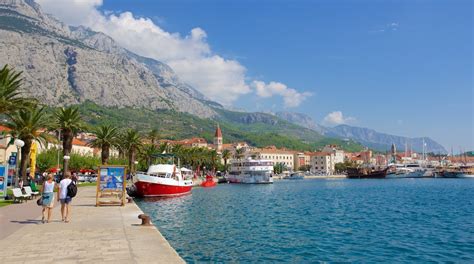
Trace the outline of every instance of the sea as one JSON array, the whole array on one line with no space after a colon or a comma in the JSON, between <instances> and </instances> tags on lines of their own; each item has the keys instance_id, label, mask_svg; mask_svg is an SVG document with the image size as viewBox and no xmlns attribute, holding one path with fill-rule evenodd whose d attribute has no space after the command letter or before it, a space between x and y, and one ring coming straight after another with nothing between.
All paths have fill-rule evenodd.
<instances>
[{"instance_id":1,"label":"sea","mask_svg":"<svg viewBox=\"0 0 474 264\"><path fill-rule=\"evenodd\" d=\"M187 263L332 263L337 262L376 263L447 263L474 263L474 179L432 179L367 179L283 180L267 185L222 184L212 188L194 188L191 195L172 198L136 199L137 203L142 210L151 216L154 224Z\"/></svg>"}]
</instances>

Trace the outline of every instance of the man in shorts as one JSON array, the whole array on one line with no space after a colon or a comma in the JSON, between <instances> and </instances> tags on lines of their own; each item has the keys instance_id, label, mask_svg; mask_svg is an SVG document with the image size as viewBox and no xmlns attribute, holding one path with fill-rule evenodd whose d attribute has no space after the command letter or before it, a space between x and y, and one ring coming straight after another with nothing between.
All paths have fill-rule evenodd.
<instances>
[{"instance_id":1,"label":"man in shorts","mask_svg":"<svg viewBox=\"0 0 474 264\"><path fill-rule=\"evenodd\" d=\"M61 205L61 210L62 220L66 223L68 223L70 219L71 208L70 205L72 198L71 197L67 195L67 189L68 185L72 183L71 177L71 173L69 172L65 172L64 179L61 180L59 184L58 197L58 201L60 201Z\"/></svg>"}]
</instances>

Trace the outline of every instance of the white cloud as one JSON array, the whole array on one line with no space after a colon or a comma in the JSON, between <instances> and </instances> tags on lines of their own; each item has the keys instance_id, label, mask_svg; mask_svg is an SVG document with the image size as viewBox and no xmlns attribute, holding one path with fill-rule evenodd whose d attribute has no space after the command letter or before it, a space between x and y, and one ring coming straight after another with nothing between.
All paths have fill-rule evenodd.
<instances>
[{"instance_id":1,"label":"white cloud","mask_svg":"<svg viewBox=\"0 0 474 264\"><path fill-rule=\"evenodd\" d=\"M153 58L164 62L171 66L182 79L196 88L211 99L229 106L242 95L253 91L246 82L246 68L236 60L227 59L212 52L211 48L207 40L207 33L199 27L193 28L185 37L178 33L170 33L160 27L149 18L136 16L130 12L99 11L98 8L103 5L103 0L36 0L47 13L51 13L65 23L73 25L84 25L96 31L102 32L110 36L123 47L142 56ZM262 81L253 81L251 85L258 97L269 98L275 95L282 96L286 108L299 106L312 93L306 92L300 92L279 82L271 82L267 84Z\"/></svg>"},{"instance_id":2,"label":"white cloud","mask_svg":"<svg viewBox=\"0 0 474 264\"><path fill-rule=\"evenodd\" d=\"M93 13L97 12L95 9L103 4L103 0L71 0L67 1L63 0L34 0L39 4L40 4L44 11L53 15L60 20L68 24L73 25L79 25L85 22L86 19Z\"/></svg>"},{"instance_id":3,"label":"white cloud","mask_svg":"<svg viewBox=\"0 0 474 264\"><path fill-rule=\"evenodd\" d=\"M312 95L310 92L303 92L301 93L294 89L287 87L285 84L277 82L271 82L267 84L262 81L253 81L252 86L255 90L257 95L264 98L272 97L274 95L278 95L283 97L284 105L285 107L290 108L299 106L306 98Z\"/></svg>"},{"instance_id":4,"label":"white cloud","mask_svg":"<svg viewBox=\"0 0 474 264\"><path fill-rule=\"evenodd\" d=\"M323 120L323 124L330 126L333 126L338 125L351 123L355 121L355 118L351 117L344 117L343 113L340 111L336 111L329 113Z\"/></svg>"}]
</instances>

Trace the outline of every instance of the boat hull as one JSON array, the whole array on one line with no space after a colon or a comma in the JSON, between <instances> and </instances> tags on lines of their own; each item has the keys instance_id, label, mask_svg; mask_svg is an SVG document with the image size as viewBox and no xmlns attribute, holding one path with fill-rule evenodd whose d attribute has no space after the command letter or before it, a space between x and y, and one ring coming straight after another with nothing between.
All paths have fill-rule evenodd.
<instances>
[{"instance_id":1,"label":"boat hull","mask_svg":"<svg viewBox=\"0 0 474 264\"><path fill-rule=\"evenodd\" d=\"M191 192L193 186L185 186L169 185L157 183L152 183L139 181L135 183L137 196L142 197L153 197L160 196L164 197L177 196L187 194Z\"/></svg>"},{"instance_id":2,"label":"boat hull","mask_svg":"<svg viewBox=\"0 0 474 264\"><path fill-rule=\"evenodd\" d=\"M233 176L228 176L227 179L230 183L249 184L271 184L273 183L273 179L272 177L262 176L257 176L239 175L231 175Z\"/></svg>"},{"instance_id":3,"label":"boat hull","mask_svg":"<svg viewBox=\"0 0 474 264\"><path fill-rule=\"evenodd\" d=\"M387 168L383 170L366 172L362 169L358 169L357 168L353 169L348 169L347 176L347 178L352 179L382 179L386 178L387 174L388 168Z\"/></svg>"}]
</instances>

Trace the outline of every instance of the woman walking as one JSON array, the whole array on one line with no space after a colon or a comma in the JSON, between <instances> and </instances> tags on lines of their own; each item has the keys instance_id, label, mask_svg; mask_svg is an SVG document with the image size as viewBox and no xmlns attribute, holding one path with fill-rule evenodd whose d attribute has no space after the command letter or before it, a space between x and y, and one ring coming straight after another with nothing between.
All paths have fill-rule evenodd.
<instances>
[{"instance_id":1,"label":"woman walking","mask_svg":"<svg viewBox=\"0 0 474 264\"><path fill-rule=\"evenodd\" d=\"M42 203L43 207L42 212L42 223L45 223L45 214L47 211L47 223L49 223L51 218L52 211L54 204L54 193L55 181L54 183L52 174L48 174L47 179L43 184L41 188L42 198Z\"/></svg>"}]
</instances>

